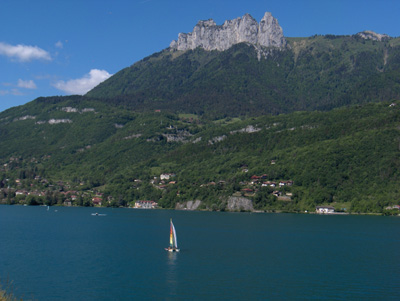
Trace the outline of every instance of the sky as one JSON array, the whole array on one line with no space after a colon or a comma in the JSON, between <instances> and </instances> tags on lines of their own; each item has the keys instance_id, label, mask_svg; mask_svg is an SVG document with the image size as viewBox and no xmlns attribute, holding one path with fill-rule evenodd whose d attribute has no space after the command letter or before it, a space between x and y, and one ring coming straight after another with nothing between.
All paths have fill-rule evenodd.
<instances>
[{"instance_id":1,"label":"sky","mask_svg":"<svg viewBox=\"0 0 400 301\"><path fill-rule=\"evenodd\" d=\"M0 112L12 107L22 105L41 96L83 94L120 70L154 53L167 48L172 40L176 40L180 32L191 32L198 21L213 18L218 25L222 25L224 21L234 19L248 13L259 22L266 12L270 12L278 21L286 37L307 37L317 34L351 35L365 30L369 30L395 37L400 37L400 0L392 0L235 0L90 0L0 0Z\"/></svg>"}]
</instances>

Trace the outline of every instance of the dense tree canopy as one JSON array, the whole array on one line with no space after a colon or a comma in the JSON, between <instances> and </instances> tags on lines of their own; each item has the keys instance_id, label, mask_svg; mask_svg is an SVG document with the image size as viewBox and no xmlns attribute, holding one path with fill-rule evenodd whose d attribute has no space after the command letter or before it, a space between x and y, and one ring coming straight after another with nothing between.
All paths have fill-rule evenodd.
<instances>
[{"instance_id":1,"label":"dense tree canopy","mask_svg":"<svg viewBox=\"0 0 400 301\"><path fill-rule=\"evenodd\" d=\"M316 205L333 205L337 210L357 212L389 212L391 207L399 203L400 149L400 39L391 39L378 42L354 36L316 36L308 38L288 38L289 48L282 50L264 49L269 55L259 57L254 47L241 43L223 52L198 49L185 52L165 50L122 70L84 96L44 97L0 113L0 202L7 203L45 204L49 205L70 203L87 207L99 203L109 206L125 206L137 200L156 200L162 208L170 208L190 200L202 200L202 209L225 210L228 198L233 196L251 199L256 210L302 211L315 209ZM161 174L173 174L170 180L162 179Z\"/></svg>"}]
</instances>

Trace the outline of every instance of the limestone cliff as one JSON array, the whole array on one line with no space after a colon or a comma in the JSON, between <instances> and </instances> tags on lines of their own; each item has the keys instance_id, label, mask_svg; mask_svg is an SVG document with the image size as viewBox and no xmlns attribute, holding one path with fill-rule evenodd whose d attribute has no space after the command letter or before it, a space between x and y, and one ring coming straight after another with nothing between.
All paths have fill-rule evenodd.
<instances>
[{"instance_id":1,"label":"limestone cliff","mask_svg":"<svg viewBox=\"0 0 400 301\"><path fill-rule=\"evenodd\" d=\"M175 209L178 210L197 210L198 208L202 203L200 200L195 200L197 201L190 201L179 203L179 201L176 205Z\"/></svg>"},{"instance_id":2,"label":"limestone cliff","mask_svg":"<svg viewBox=\"0 0 400 301\"><path fill-rule=\"evenodd\" d=\"M232 196L228 198L227 205L227 211L238 211L242 210L249 211L254 211L253 205L251 200L243 197L234 197Z\"/></svg>"},{"instance_id":3,"label":"limestone cliff","mask_svg":"<svg viewBox=\"0 0 400 301\"><path fill-rule=\"evenodd\" d=\"M228 49L232 46L239 43L245 42L253 45L257 48L264 47L269 47L282 48L286 46L286 41L283 35L282 29L275 18L267 11L259 24L250 14L245 14L243 17L225 21L223 25L216 25L214 20L199 21L191 33L180 33L177 40L171 42L170 47L171 49L184 51L201 47L208 51L215 50L223 51Z\"/></svg>"},{"instance_id":4,"label":"limestone cliff","mask_svg":"<svg viewBox=\"0 0 400 301\"><path fill-rule=\"evenodd\" d=\"M372 31L364 31L356 34L356 36L358 36L364 39L368 39L377 41L381 41L390 39L390 36L389 36L385 34L379 34Z\"/></svg>"}]
</instances>

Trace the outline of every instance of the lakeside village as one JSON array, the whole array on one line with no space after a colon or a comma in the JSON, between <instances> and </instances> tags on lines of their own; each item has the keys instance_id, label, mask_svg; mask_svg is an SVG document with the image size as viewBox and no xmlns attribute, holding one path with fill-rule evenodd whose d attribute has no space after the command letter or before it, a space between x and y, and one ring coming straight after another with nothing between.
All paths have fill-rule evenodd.
<instances>
[{"instance_id":1,"label":"lakeside village","mask_svg":"<svg viewBox=\"0 0 400 301\"><path fill-rule=\"evenodd\" d=\"M109 195L104 195L101 189L89 187L85 182L73 183L61 181L53 182L34 173L28 174L21 172L20 178L12 179L12 178L0 180L0 204L6 204L58 206L78 206L111 207L127 207L141 209L154 209L158 208L158 203L153 200L138 200L134 202L128 202L122 199ZM249 176L249 181L242 181L239 183L240 191L238 191L232 196L237 197L252 198L261 187L270 187L273 196L282 201L291 201L292 195L289 189L283 187L293 186L293 181L289 180L273 181L268 180L268 176L264 174L259 176L255 175ZM154 188L161 190L166 190L172 185L177 185L176 176L174 173L163 173L149 180L149 182ZM201 184L197 184L199 189L203 189L211 186L224 185L226 181L222 180L217 182L212 182ZM9 170L11 163L20 163L21 159L17 158L11 157L8 164L1 166L0 171L5 172ZM132 188L140 189L144 181L140 179L133 179ZM241 167L242 173L248 173L248 167L245 165ZM252 206L249 208L241 208L247 211L253 211ZM275 160L271 160L271 164L275 165ZM196 206L190 210L197 210ZM185 205L183 209L189 209ZM199 204L199 200L195 203ZM240 211L240 208L235 208Z\"/></svg>"},{"instance_id":2,"label":"lakeside village","mask_svg":"<svg viewBox=\"0 0 400 301\"><path fill-rule=\"evenodd\" d=\"M137 200L133 202L128 202L120 198L116 198L110 195L104 195L101 190L89 187L82 182L76 183L72 185L68 182L58 181L54 183L38 175L33 175L20 179L6 179L0 180L0 204L6 204L58 206L114 207L126 207L140 209L158 209L158 203L153 200ZM228 208L232 211L254 211L253 207L250 199L262 188L267 187L271 190L270 194L280 201L288 202L292 201L293 194L290 188L294 184L292 180L283 180L277 181L269 180L267 174L249 176L249 180L239 182L240 190L233 194L228 201ZM154 188L162 190L167 189L169 186L177 184L175 173L164 173L148 181ZM189 210L197 210L201 201L187 201L183 203L177 203L176 209ZM344 212L335 212L334 206L317 206L315 212L321 214L347 214ZM213 182L198 185L199 189L205 188L218 185L224 185L225 181L222 180L217 183ZM132 185L133 188L140 189L143 183L141 179L134 179ZM400 211L400 205L393 205L384 209L389 210ZM248 173L247 166L241 166L242 173ZM5 171L9 165L5 164L0 169L0 171ZM247 206L239 207L244 204L243 200L247 201ZM271 160L271 165L275 164L275 160ZM10 162L17 159L11 158Z\"/></svg>"},{"instance_id":3,"label":"lakeside village","mask_svg":"<svg viewBox=\"0 0 400 301\"><path fill-rule=\"evenodd\" d=\"M101 191L95 189L79 190L71 189L71 183L60 181L52 183L46 179L36 175L33 179L16 179L14 180L6 179L0 182L0 203L5 204L38 205L84 206L114 206L115 200L112 196L105 197ZM257 176L258 175L252 175L249 182L240 182L239 184L246 187L241 189L238 196L252 196L257 190L255 186L259 186L264 187L268 186L274 188L293 185L293 181L264 181L268 175ZM162 190L167 188L168 186L178 184L173 179L176 175L172 173L166 173L152 179L150 182L155 188ZM120 206L127 206L136 208L151 209L155 209L158 205L156 201L142 200L137 200L134 205L125 203L117 204ZM293 193L287 192L284 194L279 190L275 190L271 193L280 200L290 201ZM201 187L220 185L225 181L219 181L218 183L214 182L198 185ZM143 180L135 179L132 187L138 187ZM84 186L84 183L80 183L79 186Z\"/></svg>"}]
</instances>

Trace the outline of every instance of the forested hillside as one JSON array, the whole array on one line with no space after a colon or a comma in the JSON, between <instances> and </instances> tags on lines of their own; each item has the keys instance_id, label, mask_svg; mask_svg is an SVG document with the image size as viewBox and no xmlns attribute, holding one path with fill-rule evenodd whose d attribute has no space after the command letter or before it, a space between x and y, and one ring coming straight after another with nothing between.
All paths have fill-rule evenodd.
<instances>
[{"instance_id":1,"label":"forested hillside","mask_svg":"<svg viewBox=\"0 0 400 301\"><path fill-rule=\"evenodd\" d=\"M24 106L11 109L0 114L0 147L1 151L0 198L5 203L53 204L92 205L96 197L106 206L130 205L137 200L155 200L163 208L174 208L179 203L184 204L188 201L202 201L199 209L226 210L229 197L242 197L252 200L254 210L281 211L314 211L317 204L329 204L340 210L351 212L386 212L385 208L398 204L400 196L398 185L400 178L400 102L384 102L350 106L326 112L297 112L275 116L264 116L245 118L228 118L212 121L202 119L195 115L158 112L138 112L82 97L54 97L38 99ZM161 179L162 174L171 175L171 179Z\"/></svg>"},{"instance_id":2,"label":"forested hillside","mask_svg":"<svg viewBox=\"0 0 400 301\"><path fill-rule=\"evenodd\" d=\"M285 48L258 48L246 43L237 44L225 51L206 51L200 48L180 52L169 48L148 57L119 72L83 96L41 97L27 104L0 112L0 203L14 204L132 206L137 200L154 201L162 208L192 208L214 210L248 210L297 212L314 211L316 205L332 205L338 211L353 212L398 213L400 168L400 38L367 39L361 35L345 36L328 35L305 38L288 38Z\"/></svg>"},{"instance_id":3,"label":"forested hillside","mask_svg":"<svg viewBox=\"0 0 400 301\"><path fill-rule=\"evenodd\" d=\"M357 35L349 36L334 36L329 35L304 38L287 38L288 46L284 49L266 49L268 55L260 57L252 45L238 44L225 51L206 51L200 48L183 52L168 49L152 55L133 65L122 70L89 92L87 96L111 101L138 111L146 111L160 109L175 113L192 113L211 119L239 116L259 116L265 114L278 114L298 111L327 110L345 105L396 99L400 97L400 39L387 39L380 41L364 39Z\"/></svg>"}]
</instances>

